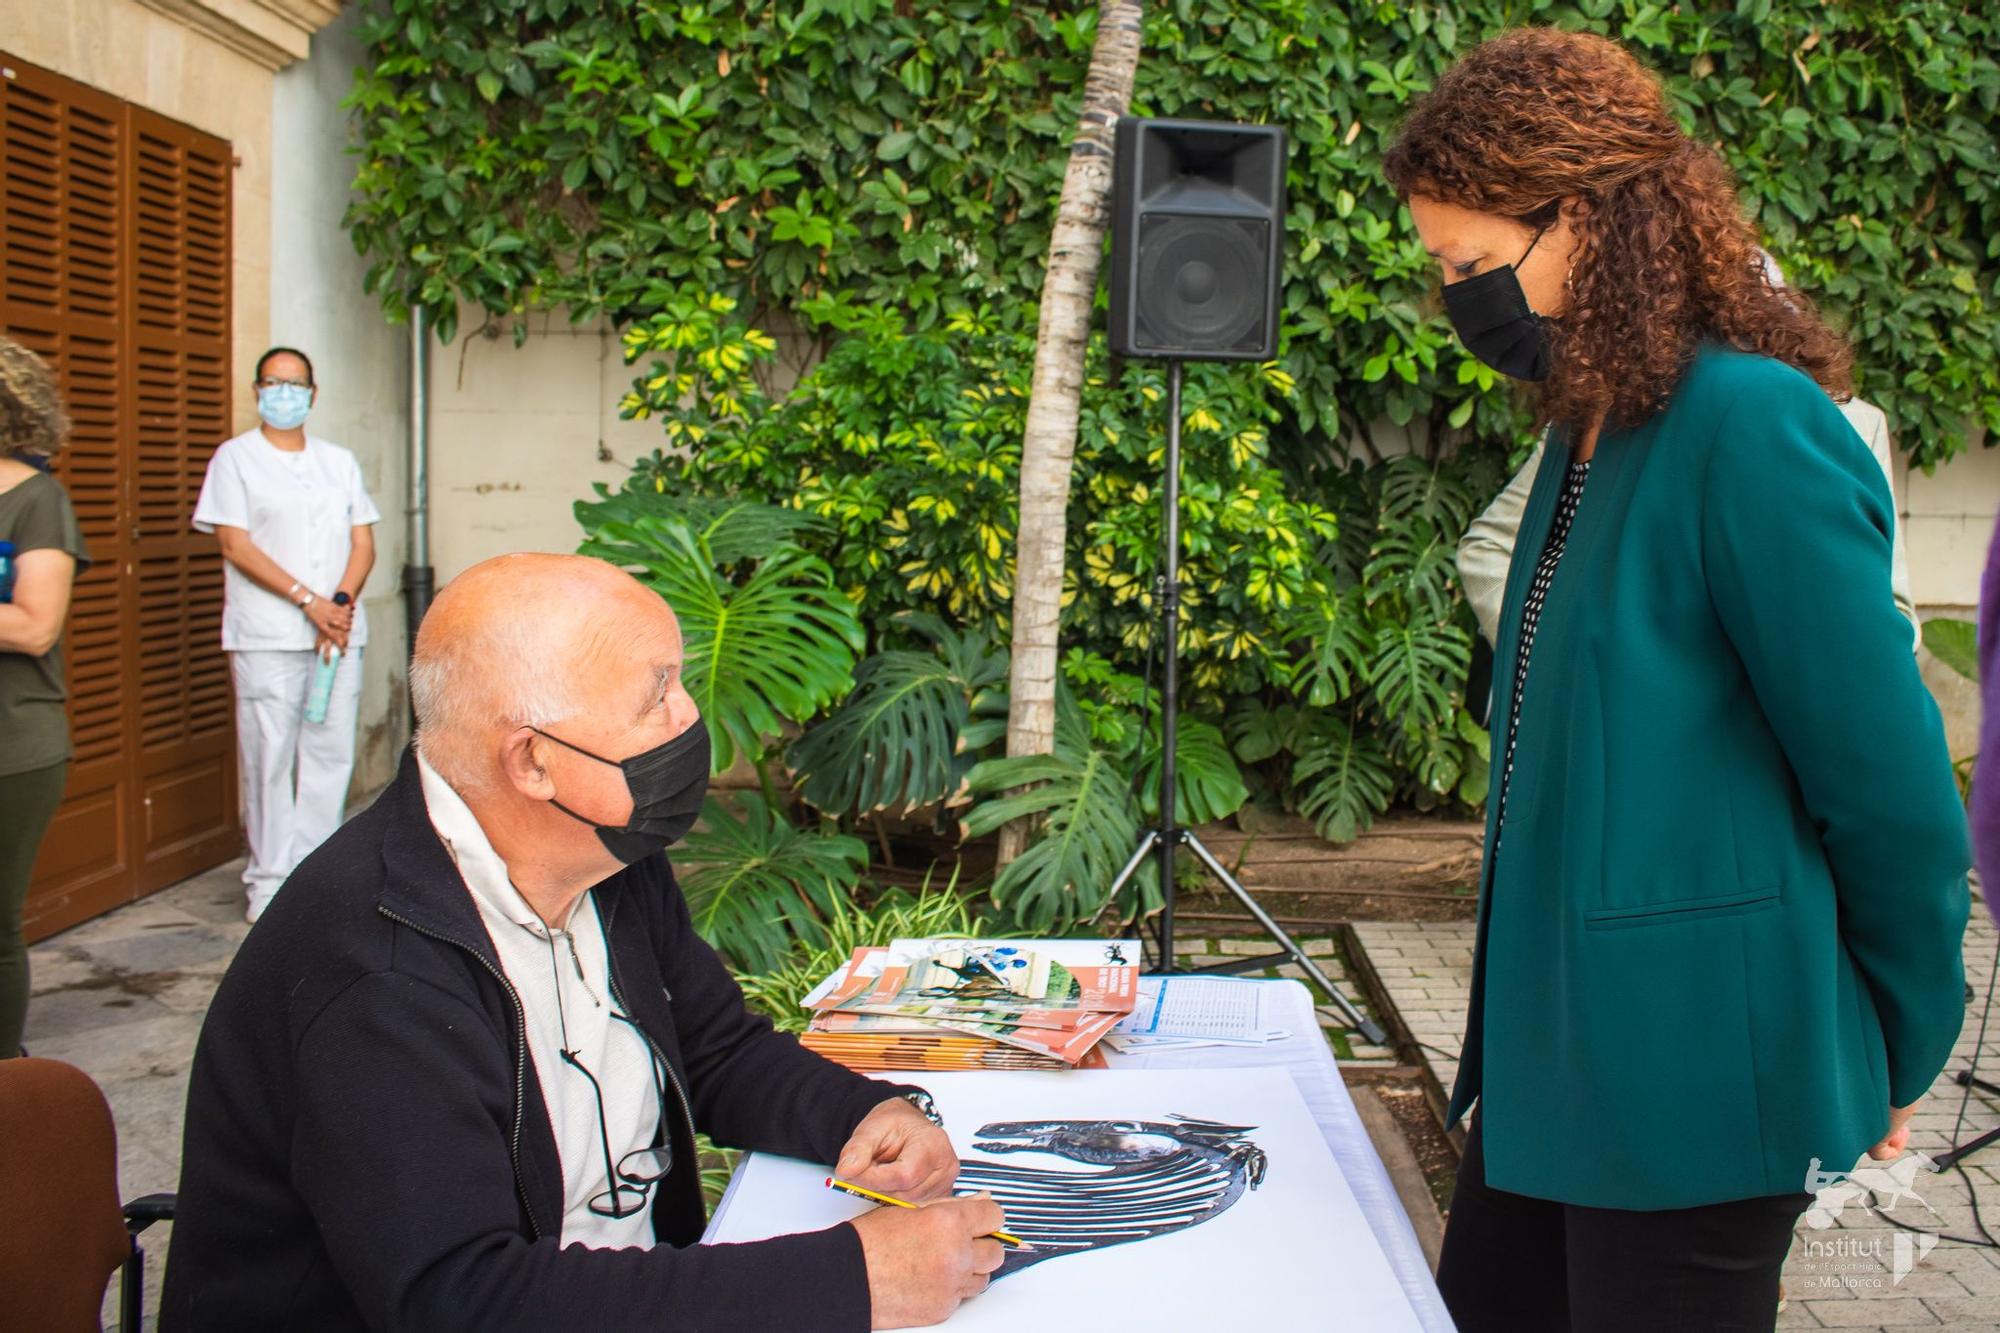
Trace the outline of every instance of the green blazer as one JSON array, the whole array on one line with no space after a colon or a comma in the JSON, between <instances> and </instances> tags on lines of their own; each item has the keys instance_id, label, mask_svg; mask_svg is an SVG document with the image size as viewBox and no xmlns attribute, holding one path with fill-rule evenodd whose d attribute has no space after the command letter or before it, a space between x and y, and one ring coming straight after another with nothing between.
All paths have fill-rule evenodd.
<instances>
[{"instance_id":1,"label":"green blazer","mask_svg":"<svg viewBox=\"0 0 2000 1333\"><path fill-rule=\"evenodd\" d=\"M1893 504L1880 469L1837 408L1811 379L1773 359L1706 347L1662 411L1638 428L1602 435L1536 637L1522 705L1505 827L1496 827L1506 715L1498 714L1468 1033L1449 1121L1478 1101L1488 1180L1498 1189L1585 1206L1656 1210L1804 1190L1810 1169L1844 1170L1885 1132L1888 1107L1916 1101L1944 1065L1964 1018L1961 938L1968 914L1966 826L1934 702L1921 682L1889 583ZM1543 468L1527 505L1496 646L1495 699L1511 701L1523 601L1554 514L1568 447Z\"/></svg>"}]
</instances>

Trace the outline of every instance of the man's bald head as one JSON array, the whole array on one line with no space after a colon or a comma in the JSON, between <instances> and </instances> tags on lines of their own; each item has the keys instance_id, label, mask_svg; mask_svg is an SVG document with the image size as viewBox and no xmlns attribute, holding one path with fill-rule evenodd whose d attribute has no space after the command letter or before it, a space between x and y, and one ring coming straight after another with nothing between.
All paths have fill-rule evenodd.
<instances>
[{"instance_id":1,"label":"man's bald head","mask_svg":"<svg viewBox=\"0 0 2000 1333\"><path fill-rule=\"evenodd\" d=\"M680 653L679 625L663 600L627 573L601 560L574 555L516 554L491 558L465 571L443 588L422 621L409 673L421 749L434 768L462 790L487 786L497 778L497 738L522 726L545 728L584 713L614 719L642 708L660 663L668 656L678 669Z\"/></svg>"}]
</instances>

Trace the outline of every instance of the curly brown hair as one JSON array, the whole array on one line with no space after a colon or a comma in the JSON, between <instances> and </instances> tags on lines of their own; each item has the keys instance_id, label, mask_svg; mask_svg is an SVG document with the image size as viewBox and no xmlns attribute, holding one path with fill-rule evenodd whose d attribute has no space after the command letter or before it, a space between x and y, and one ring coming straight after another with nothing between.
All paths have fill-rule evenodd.
<instances>
[{"instance_id":1,"label":"curly brown hair","mask_svg":"<svg viewBox=\"0 0 2000 1333\"><path fill-rule=\"evenodd\" d=\"M35 456L49 457L60 451L70 426L60 399L53 373L38 355L13 340L0 336L0 456L31 461Z\"/></svg>"},{"instance_id":2,"label":"curly brown hair","mask_svg":"<svg viewBox=\"0 0 2000 1333\"><path fill-rule=\"evenodd\" d=\"M1563 314L1549 322L1551 369L1536 391L1541 420L1580 428L1603 416L1612 426L1634 426L1662 407L1704 340L1789 362L1841 400L1852 391L1847 341L1827 326L1803 293L1776 285L1737 198L1734 177L1717 152L1685 135L1673 117L1659 80L1620 44L1597 35L1525 27L1489 39L1452 66L1416 104L1384 161L1387 178L1404 199L1416 196L1510 218L1537 229L1554 221L1566 206L1578 236Z\"/></svg>"}]
</instances>

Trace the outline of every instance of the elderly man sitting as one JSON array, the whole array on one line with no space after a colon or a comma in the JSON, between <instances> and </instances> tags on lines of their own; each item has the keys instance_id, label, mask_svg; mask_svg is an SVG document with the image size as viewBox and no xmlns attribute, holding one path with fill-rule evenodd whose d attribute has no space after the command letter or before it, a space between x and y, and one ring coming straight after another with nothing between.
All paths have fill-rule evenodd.
<instances>
[{"instance_id":1,"label":"elderly man sitting","mask_svg":"<svg viewBox=\"0 0 2000 1333\"><path fill-rule=\"evenodd\" d=\"M162 1328L867 1329L936 1322L982 1286L999 1261L1000 1210L986 1199L947 1199L958 1161L921 1092L865 1079L807 1052L746 1009L737 985L695 931L662 849L688 830L700 808L709 769L708 735L682 682L680 628L662 601L615 567L579 557L520 555L483 562L445 588L423 624L410 676L420 735L392 786L301 865L235 958L207 1016L191 1075L180 1199L162 1305ZM831 1230L736 1246L694 1247L704 1225L694 1134L823 1162L875 1189L939 1201L917 1210L883 1209Z\"/></svg>"}]
</instances>

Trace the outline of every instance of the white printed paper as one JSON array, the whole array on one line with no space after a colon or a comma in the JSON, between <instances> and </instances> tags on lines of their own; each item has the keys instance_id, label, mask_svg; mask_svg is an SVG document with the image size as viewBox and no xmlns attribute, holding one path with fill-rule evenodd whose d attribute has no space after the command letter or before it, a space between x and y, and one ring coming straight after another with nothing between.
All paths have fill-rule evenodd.
<instances>
[{"instance_id":1,"label":"white printed paper","mask_svg":"<svg viewBox=\"0 0 2000 1333\"><path fill-rule=\"evenodd\" d=\"M963 1160L960 1187L989 1189L1008 1211L1008 1228L1036 1244L1032 1256L1013 1251L996 1282L941 1326L964 1333L1013 1333L1046 1321L1108 1318L1165 1329L1223 1321L1227 1327L1310 1325L1387 1333L1420 1325L1290 1076L1283 1069L1244 1068L1206 1071L1161 1070L1070 1073L951 1073L925 1078ZM744 1161L708 1239L737 1243L832 1226L872 1207L824 1188L826 1166L757 1154Z\"/></svg>"}]
</instances>

